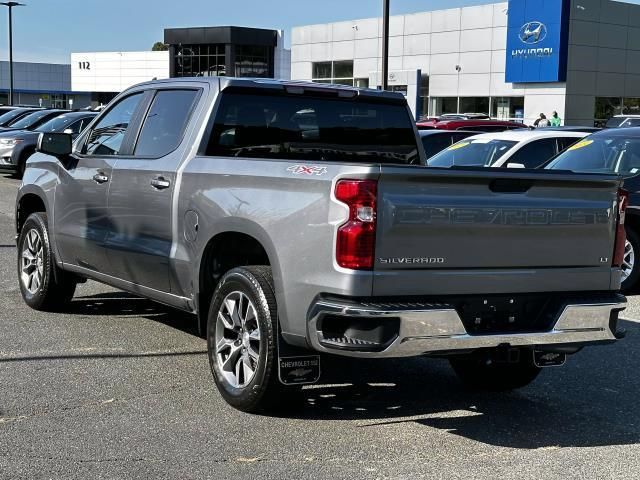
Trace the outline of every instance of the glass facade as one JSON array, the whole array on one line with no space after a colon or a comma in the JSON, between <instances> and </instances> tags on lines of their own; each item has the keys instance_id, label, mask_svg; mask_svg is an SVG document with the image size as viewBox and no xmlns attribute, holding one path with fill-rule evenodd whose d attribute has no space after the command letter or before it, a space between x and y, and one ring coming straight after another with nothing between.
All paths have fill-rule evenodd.
<instances>
[{"instance_id":1,"label":"glass facade","mask_svg":"<svg viewBox=\"0 0 640 480\"><path fill-rule=\"evenodd\" d=\"M610 118L616 115L626 114L627 115L640 115L640 98L632 97L623 98L619 97L596 97L594 109L594 126L601 127L605 125Z\"/></svg>"},{"instance_id":2,"label":"glass facade","mask_svg":"<svg viewBox=\"0 0 640 480\"><path fill-rule=\"evenodd\" d=\"M271 48L267 46L243 46L236 46L235 65L235 76L240 77L258 77L265 78L270 76L269 68L271 53Z\"/></svg>"},{"instance_id":3,"label":"glass facade","mask_svg":"<svg viewBox=\"0 0 640 480\"><path fill-rule=\"evenodd\" d=\"M353 74L353 60L347 61L319 62L312 63L312 81L319 83L331 83L352 86L356 85L357 86L361 85L365 79L354 79Z\"/></svg>"},{"instance_id":4,"label":"glass facade","mask_svg":"<svg viewBox=\"0 0 640 480\"><path fill-rule=\"evenodd\" d=\"M521 121L524 117L524 97L493 97L491 100L491 108L490 117L501 120L510 120Z\"/></svg>"},{"instance_id":5,"label":"glass facade","mask_svg":"<svg viewBox=\"0 0 640 480\"><path fill-rule=\"evenodd\" d=\"M474 113L487 114L493 118L504 120L521 121L524 117L524 97L432 97L431 99L429 115L436 116L444 114L467 113Z\"/></svg>"},{"instance_id":6,"label":"glass facade","mask_svg":"<svg viewBox=\"0 0 640 480\"><path fill-rule=\"evenodd\" d=\"M174 62L174 77L193 77L226 76L226 66L225 45L221 44L203 45L195 44L197 45L179 45L175 47Z\"/></svg>"},{"instance_id":7,"label":"glass facade","mask_svg":"<svg viewBox=\"0 0 640 480\"><path fill-rule=\"evenodd\" d=\"M489 114L489 97L460 97L459 109L460 113L478 113Z\"/></svg>"}]
</instances>

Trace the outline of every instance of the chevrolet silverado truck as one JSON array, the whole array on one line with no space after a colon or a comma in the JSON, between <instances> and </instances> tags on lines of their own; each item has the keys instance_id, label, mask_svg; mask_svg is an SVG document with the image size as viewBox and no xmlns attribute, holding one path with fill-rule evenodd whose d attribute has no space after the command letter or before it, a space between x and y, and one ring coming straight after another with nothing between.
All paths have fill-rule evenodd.
<instances>
[{"instance_id":1,"label":"chevrolet silverado truck","mask_svg":"<svg viewBox=\"0 0 640 480\"><path fill-rule=\"evenodd\" d=\"M401 94L342 86L256 79L194 78L155 81L134 86L117 96L74 142L65 133L41 133L36 154L29 159L16 204L19 285L25 302L36 310L61 310L71 302L77 284L89 278L197 315L199 333L207 339L209 363L219 391L230 405L247 412L271 407L320 376L320 361L327 355L373 358L428 356L448 358L456 374L469 387L500 391L522 387L533 381L543 367L559 365L586 345L611 343L623 335L616 322L626 300L619 292L624 241L625 194L618 175L526 170L424 167L424 153L410 110Z\"/></svg>"}]
</instances>

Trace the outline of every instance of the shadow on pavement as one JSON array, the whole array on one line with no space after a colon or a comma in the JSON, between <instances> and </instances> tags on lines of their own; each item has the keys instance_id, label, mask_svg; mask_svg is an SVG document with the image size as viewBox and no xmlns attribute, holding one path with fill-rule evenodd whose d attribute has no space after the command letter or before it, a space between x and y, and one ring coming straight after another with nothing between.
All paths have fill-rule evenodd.
<instances>
[{"instance_id":1,"label":"shadow on pavement","mask_svg":"<svg viewBox=\"0 0 640 480\"><path fill-rule=\"evenodd\" d=\"M271 415L281 418L322 421L359 421L359 428L401 427L405 422L435 428L491 445L525 449L568 447L590 447L610 445L627 445L640 443L640 410L637 405L640 391L640 324L621 320L628 333L627 338L612 345L587 348L569 359L565 367L545 370L534 384L517 392L496 394L465 391L444 360L421 358L385 360L356 360L339 357L323 357L321 384L303 389L300 403ZM76 298L69 313L84 315L116 315L139 316L156 321L189 334L196 335L196 317L120 291ZM201 356L204 352L185 352Z\"/></svg>"},{"instance_id":2,"label":"shadow on pavement","mask_svg":"<svg viewBox=\"0 0 640 480\"><path fill-rule=\"evenodd\" d=\"M87 296L75 297L66 313L70 314L108 316L138 316L155 321L189 334L197 336L197 323L196 316L125 292L112 292Z\"/></svg>"},{"instance_id":3,"label":"shadow on pavement","mask_svg":"<svg viewBox=\"0 0 640 480\"><path fill-rule=\"evenodd\" d=\"M640 394L640 379L636 373L640 368L640 324L622 321L628 332L627 338L613 345L587 348L570 359L565 367L548 369L529 387L512 393L481 393L466 391L449 368L445 360L420 358L405 360L355 361L348 359L323 359L323 370L331 372L323 376L323 383L303 390L304 406L295 411L281 412L276 416L290 418L337 421L344 420L359 420L363 422L362 428L413 423L435 428L491 445L526 449L564 447L585 447L640 444L640 412L636 405Z\"/></svg>"}]
</instances>

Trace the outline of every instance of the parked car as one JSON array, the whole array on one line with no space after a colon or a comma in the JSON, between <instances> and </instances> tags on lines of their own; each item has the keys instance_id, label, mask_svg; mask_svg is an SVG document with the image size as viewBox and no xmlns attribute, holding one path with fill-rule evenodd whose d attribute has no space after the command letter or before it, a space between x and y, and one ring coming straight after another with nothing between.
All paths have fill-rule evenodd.
<instances>
[{"instance_id":1,"label":"parked car","mask_svg":"<svg viewBox=\"0 0 640 480\"><path fill-rule=\"evenodd\" d=\"M62 132L70 134L73 139L80 133L97 114L96 112L77 111L79 112L67 112L57 116L49 120L33 130L14 130L0 133L0 170L6 170L14 172L17 178L22 178L28 157L34 153L39 135L41 133L58 133Z\"/></svg>"},{"instance_id":2,"label":"parked car","mask_svg":"<svg viewBox=\"0 0 640 480\"><path fill-rule=\"evenodd\" d=\"M448 120L443 120L437 119L417 123L418 129L434 129L457 130L462 130L480 132L495 132L518 129L530 129L526 124L508 121L476 119Z\"/></svg>"},{"instance_id":3,"label":"parked car","mask_svg":"<svg viewBox=\"0 0 640 480\"><path fill-rule=\"evenodd\" d=\"M12 108L6 112L0 115L0 129L8 126L8 125L37 110L43 110L38 108L21 108Z\"/></svg>"},{"instance_id":4,"label":"parked car","mask_svg":"<svg viewBox=\"0 0 640 480\"><path fill-rule=\"evenodd\" d=\"M621 336L616 321L626 302L619 289L624 210L619 178L609 173L577 175L569 172L473 169L424 169L424 155L406 99L399 93L309 83L212 77L155 81L137 85L119 94L74 142L64 133L40 133L38 152L29 158L16 203L19 287L25 302L35 310L64 309L73 297L77 282L90 278L199 315L198 330L206 337L211 371L222 396L235 407L248 412L286 402L289 393L320 378L320 353L366 358L433 356L448 358L456 373L468 386L496 391L522 387L535 379L542 367L559 365L586 345L611 342Z\"/></svg>"},{"instance_id":5,"label":"parked car","mask_svg":"<svg viewBox=\"0 0 640 480\"><path fill-rule=\"evenodd\" d=\"M4 127L0 128L0 133L9 131L28 130L33 130L49 120L69 110L53 109L35 109L22 116L11 121Z\"/></svg>"},{"instance_id":6,"label":"parked car","mask_svg":"<svg viewBox=\"0 0 640 480\"><path fill-rule=\"evenodd\" d=\"M471 136L477 135L477 132L470 131L448 130L437 130L420 130L419 133L425 152L427 160L428 159L436 154L449 147L455 143Z\"/></svg>"},{"instance_id":7,"label":"parked car","mask_svg":"<svg viewBox=\"0 0 640 480\"><path fill-rule=\"evenodd\" d=\"M640 120L640 115L621 114L623 115L616 115L608 119L604 125L604 128L616 128L626 126L626 127L633 126L638 126L637 121Z\"/></svg>"},{"instance_id":8,"label":"parked car","mask_svg":"<svg viewBox=\"0 0 640 480\"><path fill-rule=\"evenodd\" d=\"M0 116L4 115L4 114L16 109L17 107L12 106L0 105Z\"/></svg>"},{"instance_id":9,"label":"parked car","mask_svg":"<svg viewBox=\"0 0 640 480\"><path fill-rule=\"evenodd\" d=\"M640 128L625 128L623 129L608 129L594 134L577 143L549 163L545 168L552 170L569 170L581 173L614 173L624 176L624 188L629 192L625 223L627 239L622 267L622 288L625 292L633 289L638 282L640 275Z\"/></svg>"},{"instance_id":10,"label":"parked car","mask_svg":"<svg viewBox=\"0 0 640 480\"><path fill-rule=\"evenodd\" d=\"M428 160L428 166L435 167L470 166L525 168L534 169L542 165L550 159L582 138L586 137L588 133L569 131L554 131L546 128L534 130L519 130L481 134L468 138L453 145Z\"/></svg>"},{"instance_id":11,"label":"parked car","mask_svg":"<svg viewBox=\"0 0 640 480\"><path fill-rule=\"evenodd\" d=\"M560 126L558 127L544 127L546 131L569 131L582 132L591 134L603 130L597 127L579 126Z\"/></svg>"}]
</instances>

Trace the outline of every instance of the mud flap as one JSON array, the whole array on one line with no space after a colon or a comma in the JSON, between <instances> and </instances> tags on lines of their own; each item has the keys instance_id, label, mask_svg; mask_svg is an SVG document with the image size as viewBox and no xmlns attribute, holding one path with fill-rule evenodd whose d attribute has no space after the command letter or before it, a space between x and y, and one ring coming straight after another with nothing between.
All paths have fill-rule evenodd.
<instances>
[{"instance_id":1,"label":"mud flap","mask_svg":"<svg viewBox=\"0 0 640 480\"><path fill-rule=\"evenodd\" d=\"M314 354L308 350L289 345L282 337L279 331L278 338L278 368L279 380L284 385L304 385L316 383L320 378L321 371L320 364L320 355Z\"/></svg>"}]
</instances>

